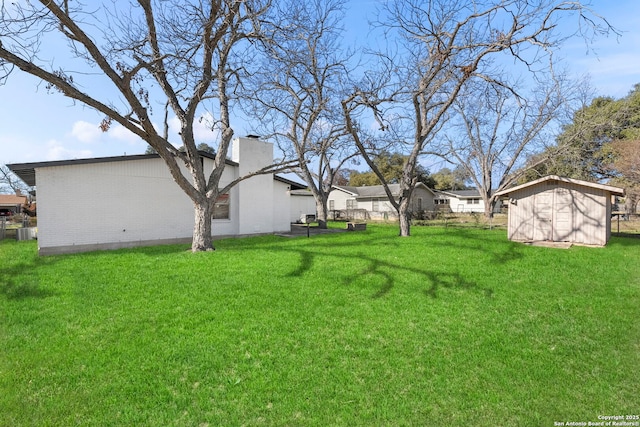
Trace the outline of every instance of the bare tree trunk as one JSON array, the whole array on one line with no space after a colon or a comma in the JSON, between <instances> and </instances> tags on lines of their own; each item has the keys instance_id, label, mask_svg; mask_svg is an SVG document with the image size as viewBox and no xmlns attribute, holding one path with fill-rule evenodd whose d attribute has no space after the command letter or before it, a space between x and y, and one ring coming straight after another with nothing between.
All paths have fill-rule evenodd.
<instances>
[{"instance_id":1,"label":"bare tree trunk","mask_svg":"<svg viewBox=\"0 0 640 427\"><path fill-rule=\"evenodd\" d=\"M327 229L327 222L328 212L326 199L328 198L324 195L320 195L320 198L316 198L316 211L318 226L321 229Z\"/></svg>"},{"instance_id":2,"label":"bare tree trunk","mask_svg":"<svg viewBox=\"0 0 640 427\"><path fill-rule=\"evenodd\" d=\"M410 214L411 216L410 207L410 197L401 198L398 208L399 222L400 230L399 235L402 237L406 237L410 236Z\"/></svg>"},{"instance_id":3,"label":"bare tree trunk","mask_svg":"<svg viewBox=\"0 0 640 427\"><path fill-rule=\"evenodd\" d=\"M487 200L485 200L484 213L486 219L490 219L493 218L494 214L494 208L496 204L496 202L495 198L491 198Z\"/></svg>"},{"instance_id":4,"label":"bare tree trunk","mask_svg":"<svg viewBox=\"0 0 640 427\"><path fill-rule=\"evenodd\" d=\"M411 205L412 196L417 182L417 178L415 172L418 156L418 150L414 147L411 154L407 158L404 166L400 183L400 195L397 207L399 218L400 232L399 236L404 237L410 236Z\"/></svg>"},{"instance_id":5,"label":"bare tree trunk","mask_svg":"<svg viewBox=\"0 0 640 427\"><path fill-rule=\"evenodd\" d=\"M212 235L212 214L210 205L206 200L201 202L194 202L194 225L192 243L192 250L193 252L214 250Z\"/></svg>"}]
</instances>

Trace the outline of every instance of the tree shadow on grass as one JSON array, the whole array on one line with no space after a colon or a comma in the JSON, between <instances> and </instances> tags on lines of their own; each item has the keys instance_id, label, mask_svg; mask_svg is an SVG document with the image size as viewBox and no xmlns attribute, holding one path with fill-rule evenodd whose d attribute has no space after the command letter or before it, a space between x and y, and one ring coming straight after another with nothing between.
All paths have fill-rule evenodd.
<instances>
[{"instance_id":1,"label":"tree shadow on grass","mask_svg":"<svg viewBox=\"0 0 640 427\"><path fill-rule=\"evenodd\" d=\"M428 281L431 283L431 287L425 290L424 293L428 296L435 299L438 298L438 292L441 288L454 289L458 289L481 292L481 293L488 298L492 298L493 294L493 289L478 286L477 283L467 280L459 273L455 272L449 273L436 273L428 272L424 274L428 277Z\"/></svg>"},{"instance_id":2,"label":"tree shadow on grass","mask_svg":"<svg viewBox=\"0 0 640 427\"><path fill-rule=\"evenodd\" d=\"M0 268L0 295L4 295L7 300L21 300L29 298L47 298L55 295L56 293L50 289L42 287L36 270L42 266L51 263L46 261L40 261L37 259L32 263L22 263L9 267L4 267Z\"/></svg>"},{"instance_id":3,"label":"tree shadow on grass","mask_svg":"<svg viewBox=\"0 0 640 427\"><path fill-rule=\"evenodd\" d=\"M395 236L391 238L371 236L352 242L334 239L330 235L325 238L317 239L308 246L289 247L276 245L269 249L294 253L299 257L299 262L294 270L289 273L286 277L298 277L310 270L317 264L321 265L326 257L344 258L349 257L356 262L366 264L358 273L349 275L342 280L346 285L367 275L378 277L381 284L371 298L381 298L391 292L397 282L395 271L399 273L408 273L417 276L421 282L425 284L424 295L437 299L443 289L457 289L475 292L492 299L494 292L493 288L482 286L453 266L452 271L438 271L416 264L408 264L381 259L370 252L350 252L354 245L365 248L370 248L374 253L376 247L383 247L387 253L400 246L403 238ZM521 244L508 241L500 244L487 244L489 240L477 231L462 229L443 229L424 236L413 236L409 239L420 239L426 244L449 249L453 248L488 258L486 265L498 264L503 265L523 259L525 249Z\"/></svg>"},{"instance_id":4,"label":"tree shadow on grass","mask_svg":"<svg viewBox=\"0 0 640 427\"><path fill-rule=\"evenodd\" d=\"M356 273L345 276L342 281L346 286L366 276L374 276L382 279L377 291L372 294L373 299L382 298L392 291L398 281L393 273L395 271L403 274L410 273L422 278L420 283L424 283L427 287L423 290L425 295L434 298L438 297L439 292L442 288L451 289L458 289L479 292L488 298L493 297L493 290L480 286L476 283L466 278L458 272L437 272L414 266L409 266L382 260L366 254L360 253L351 256L360 263L364 263L365 267ZM333 256L344 259L344 255L338 253L332 254L323 253L319 254L308 250L298 249L294 251L300 255L300 261L296 269L289 273L286 277L299 277L312 268L316 262L316 258L320 256L324 257Z\"/></svg>"}]
</instances>

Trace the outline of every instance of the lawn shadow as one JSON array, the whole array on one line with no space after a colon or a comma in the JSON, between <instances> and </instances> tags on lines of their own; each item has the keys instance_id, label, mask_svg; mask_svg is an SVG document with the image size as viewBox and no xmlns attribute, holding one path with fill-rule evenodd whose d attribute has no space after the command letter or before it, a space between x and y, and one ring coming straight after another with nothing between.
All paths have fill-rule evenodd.
<instances>
[{"instance_id":1,"label":"lawn shadow","mask_svg":"<svg viewBox=\"0 0 640 427\"><path fill-rule=\"evenodd\" d=\"M7 300L21 300L29 298L45 298L54 296L57 292L42 287L36 270L53 262L49 259L43 260L37 257L33 263L23 263L8 267L0 267L0 295L4 295Z\"/></svg>"},{"instance_id":2,"label":"lawn shadow","mask_svg":"<svg viewBox=\"0 0 640 427\"><path fill-rule=\"evenodd\" d=\"M493 294L493 290L490 288L484 288L479 286L474 282L466 280L462 275L456 272L450 273L433 273L427 272L426 275L432 286L424 291L426 295L434 299L438 298L438 292L440 288L470 290L481 292L488 298L492 298Z\"/></svg>"},{"instance_id":3,"label":"lawn shadow","mask_svg":"<svg viewBox=\"0 0 640 427\"><path fill-rule=\"evenodd\" d=\"M261 243L267 250L284 251L297 255L298 261L295 268L285 277L300 277L322 262L320 258L333 257L343 259L350 256L355 262L364 263L365 267L358 272L348 275L341 280L347 285L366 275L375 276L381 279L381 283L371 297L375 299L384 297L392 291L397 282L396 276L393 271L408 273L421 277L426 286L423 293L430 298L437 298L443 289L459 289L477 292L491 299L494 293L493 289L481 285L457 271L445 272L433 271L417 265L407 265L381 259L374 254L360 252L356 253L350 252L355 246L373 248L382 244L387 252L401 246L402 238L395 236L382 237L372 235L352 234L358 238L351 241L340 239L333 239L335 235L315 236L310 240L303 238L302 245L286 246L270 243ZM505 264L516 261L524 256L521 246L505 240L503 244L492 247L483 236L476 231L463 228L451 228L428 233L428 236L413 236L409 239L421 239L429 245L446 247L450 249L452 245L457 249L479 253L488 258L487 264Z\"/></svg>"},{"instance_id":4,"label":"lawn shadow","mask_svg":"<svg viewBox=\"0 0 640 427\"><path fill-rule=\"evenodd\" d=\"M343 285L349 285L364 276L375 276L382 279L382 283L377 290L370 296L374 299L382 298L392 291L396 283L395 275L391 273L395 271L414 274L423 278L428 287L424 290L424 294L433 298L437 298L439 289L444 288L450 289L454 288L479 292L489 298L493 297L493 289L485 288L472 281L465 278L458 272L439 272L431 271L418 267L404 265L383 260L367 254L359 253L350 256L355 260L367 265L356 273L345 276L342 280ZM300 248L289 250L298 254L300 258L300 262L295 269L286 275L286 277L300 277L313 268L316 263L316 257L336 256L343 259L345 255L335 251L341 245L330 245L334 250L331 254L314 252ZM276 249L280 251L289 249Z\"/></svg>"},{"instance_id":5,"label":"lawn shadow","mask_svg":"<svg viewBox=\"0 0 640 427\"><path fill-rule=\"evenodd\" d=\"M484 288L457 272L443 272L431 271L417 265L405 265L381 259L370 253L353 253L354 247L365 248L383 247L386 252L393 251L394 248L404 246L402 238L396 236L382 236L366 233L327 233L314 235L309 238L302 236L284 240L292 243L283 244L280 236L263 236L256 239L222 239L218 241L220 249L226 252L244 252L248 249L244 242L251 241L249 247L253 250L266 250L291 253L298 259L294 268L284 277L300 277L322 262L320 258L333 257L343 259L348 256L367 265L360 273L348 275L343 280L347 285L364 275L373 275L381 278L382 285L372 294L372 298L382 298L394 289L397 280L394 271L416 274L426 285L424 294L435 299L442 289L460 289L478 291L490 298L493 294L493 289ZM476 232L463 228L449 228L431 232L425 236L413 236L409 239L420 239L427 245L447 247L455 246L457 249L478 252L491 259L487 262L503 264L516 260L524 256L518 246L506 241L492 250L488 250L485 238ZM167 245L115 250L155 257L189 250L187 245ZM106 252L96 251L88 255L100 256ZM352 236L347 239L343 236Z\"/></svg>"},{"instance_id":6,"label":"lawn shadow","mask_svg":"<svg viewBox=\"0 0 640 427\"><path fill-rule=\"evenodd\" d=\"M505 236L504 244L500 244L500 250L491 251L487 251L486 240L480 237L478 233L478 229L471 229L468 227L448 227L435 232L430 232L429 237L444 237L449 238L453 235L459 237L458 242L454 245L460 249L481 251L485 255L490 257L490 263L504 264L522 259L524 255L521 249L522 245L517 242L508 241Z\"/></svg>"}]
</instances>

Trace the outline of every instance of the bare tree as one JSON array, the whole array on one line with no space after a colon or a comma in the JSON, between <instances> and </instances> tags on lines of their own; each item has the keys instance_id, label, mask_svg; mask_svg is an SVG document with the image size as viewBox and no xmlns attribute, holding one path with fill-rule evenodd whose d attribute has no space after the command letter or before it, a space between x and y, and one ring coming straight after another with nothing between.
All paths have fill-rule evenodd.
<instances>
[{"instance_id":1,"label":"bare tree","mask_svg":"<svg viewBox=\"0 0 640 427\"><path fill-rule=\"evenodd\" d=\"M174 180L193 202L195 214L192 248L193 252L213 249L211 217L215 200L244 176L222 188L218 188L233 134L230 118L234 90L242 81L252 48L251 42L261 37L259 18L270 8L270 0L153 1L139 0L126 5L113 1L87 6L77 2L41 0L37 2L2 2L0 21L0 78L4 82L11 72L18 69L44 81L48 90L59 92L104 114L101 127L105 132L115 121L148 143L166 163ZM206 110L214 118L210 128L219 134L213 170L206 175L194 138L194 121L199 119ZM174 145L167 135L168 115L164 113L165 108L176 116L180 124L180 140ZM47 44L61 41L67 45L67 56L63 59L48 56ZM161 105L164 132L160 133L153 125L153 109ZM270 173L279 168L271 166L251 174Z\"/></svg>"},{"instance_id":2,"label":"bare tree","mask_svg":"<svg viewBox=\"0 0 640 427\"><path fill-rule=\"evenodd\" d=\"M9 168L4 165L0 167L0 194L28 194L29 189Z\"/></svg>"},{"instance_id":3,"label":"bare tree","mask_svg":"<svg viewBox=\"0 0 640 427\"><path fill-rule=\"evenodd\" d=\"M299 163L295 171L307 184L315 199L318 224L325 229L328 213L328 196L341 168L358 153L348 139L339 105L342 82L349 71L347 65L350 55L343 50L340 44L340 26L344 13L344 0L316 0L301 2L294 0L279 1L277 8L273 8L273 19L262 27L269 32L264 45L265 58L258 84L248 97L251 101L249 114L259 118L255 131L276 140L286 157L297 158Z\"/></svg>"},{"instance_id":4,"label":"bare tree","mask_svg":"<svg viewBox=\"0 0 640 427\"><path fill-rule=\"evenodd\" d=\"M368 164L371 151L360 134L364 127L357 122L363 110L369 110L384 130L405 129L396 139L405 142L408 156L401 182L401 194L397 202L390 198L400 217L400 236L410 236L409 209L411 196L416 183L416 165L448 117L450 108L469 81L480 80L506 86L505 71L498 65L510 60L510 68L539 75L550 69L554 62L552 54L564 39L577 34L588 37L611 31L609 24L577 1L477 0L435 0L427 2L416 0L399 0L386 3L382 11L381 24L390 40L396 34L400 49L397 57L404 60L394 62L395 79L396 89L389 92L385 86L356 85L351 96L343 100L343 109L351 133ZM558 34L557 23L560 18L566 26L570 17L578 19L576 32L569 34ZM411 125L399 126L393 123L401 121ZM383 107L390 104L395 105L395 110ZM410 111L406 117L402 111Z\"/></svg>"},{"instance_id":5,"label":"bare tree","mask_svg":"<svg viewBox=\"0 0 640 427\"><path fill-rule=\"evenodd\" d=\"M492 218L497 200L495 193L512 185L530 169L535 167L538 163L531 162L524 164L524 160L543 150L547 144L554 141L553 128L545 132L549 125L562 116L562 109L571 105L569 96L576 91L562 79L552 79L547 82L540 82L533 87L531 95L516 95L505 87L481 81L474 85L467 85L466 90L459 95L453 106L454 118L443 139L446 145L443 150L447 157L454 159L465 171L478 190L484 202L486 218Z\"/></svg>"}]
</instances>

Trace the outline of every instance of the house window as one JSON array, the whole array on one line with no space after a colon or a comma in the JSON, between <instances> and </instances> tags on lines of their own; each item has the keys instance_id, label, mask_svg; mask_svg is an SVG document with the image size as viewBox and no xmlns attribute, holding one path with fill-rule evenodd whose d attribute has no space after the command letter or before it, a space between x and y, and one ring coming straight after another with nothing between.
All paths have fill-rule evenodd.
<instances>
[{"instance_id":1,"label":"house window","mask_svg":"<svg viewBox=\"0 0 640 427\"><path fill-rule=\"evenodd\" d=\"M334 202L336 201L332 200L329 200L329 210L333 211L334 210L335 210Z\"/></svg>"},{"instance_id":2,"label":"house window","mask_svg":"<svg viewBox=\"0 0 640 427\"><path fill-rule=\"evenodd\" d=\"M223 194L219 196L214 204L212 219L230 219L229 198L229 194Z\"/></svg>"},{"instance_id":3,"label":"house window","mask_svg":"<svg viewBox=\"0 0 640 427\"><path fill-rule=\"evenodd\" d=\"M478 198L475 198L471 199L467 199L467 204L479 204L480 199Z\"/></svg>"},{"instance_id":4,"label":"house window","mask_svg":"<svg viewBox=\"0 0 640 427\"><path fill-rule=\"evenodd\" d=\"M417 201L417 209L418 211L422 211L423 207L422 208L423 204L423 200L422 198L418 198Z\"/></svg>"},{"instance_id":5,"label":"house window","mask_svg":"<svg viewBox=\"0 0 640 427\"><path fill-rule=\"evenodd\" d=\"M346 208L349 209L355 209L356 207L356 200L354 199L350 199L346 200Z\"/></svg>"},{"instance_id":6,"label":"house window","mask_svg":"<svg viewBox=\"0 0 640 427\"><path fill-rule=\"evenodd\" d=\"M377 199L373 199L372 202L372 212L378 212L379 210L379 200Z\"/></svg>"}]
</instances>

